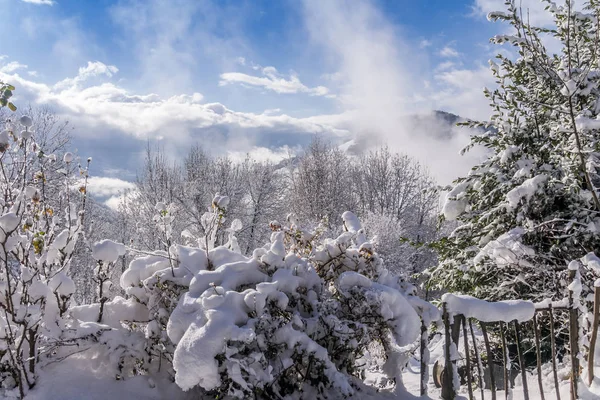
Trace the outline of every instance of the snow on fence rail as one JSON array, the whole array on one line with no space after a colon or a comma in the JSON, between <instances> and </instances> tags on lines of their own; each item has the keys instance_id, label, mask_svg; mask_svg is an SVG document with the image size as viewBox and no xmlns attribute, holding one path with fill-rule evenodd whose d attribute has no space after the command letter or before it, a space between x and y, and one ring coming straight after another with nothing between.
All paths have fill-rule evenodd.
<instances>
[{"instance_id":1,"label":"snow on fence rail","mask_svg":"<svg viewBox=\"0 0 600 400\"><path fill-rule=\"evenodd\" d=\"M497 390L494 372L494 362L488 333L490 329L498 328L501 343L503 371L503 383L506 399L511 398L511 385L509 381L511 366L506 337L512 324L520 372L522 377L524 400L530 399L522 345L523 329L529 325L533 331L536 356L537 378L541 400L545 400L544 389L542 382L542 369L540 319L542 314L546 317L549 325L553 378L556 397L560 400L559 384L556 361L557 357L555 325L555 311L568 312L569 324L569 352L571 356L570 391L571 400L578 399L578 386L580 378L579 337L579 321L580 311L577 305L581 287L576 267L569 268L569 278L571 282L568 298L558 302L547 301L539 303L521 300L489 302L466 295L446 294L442 297L441 318L445 340L445 363L438 382L441 386L443 400L452 400L456 398L460 385L457 364L459 357L459 340L462 332L465 357L466 381L469 399L473 400L473 371L470 348L472 343L478 375L478 386L481 392L481 399L484 400L483 363L475 338L473 321L478 322L483 338L487 361L487 373L490 378L491 399L496 400ZM600 279L595 284L593 317L587 362L587 378L590 386L594 378L594 356L600 322ZM428 316L422 319L421 352L421 396L428 394L426 386L428 378L428 350L423 348L428 345L428 330L431 323L440 321L439 314L433 318L430 310ZM471 339L469 344L469 331Z\"/></svg>"}]
</instances>

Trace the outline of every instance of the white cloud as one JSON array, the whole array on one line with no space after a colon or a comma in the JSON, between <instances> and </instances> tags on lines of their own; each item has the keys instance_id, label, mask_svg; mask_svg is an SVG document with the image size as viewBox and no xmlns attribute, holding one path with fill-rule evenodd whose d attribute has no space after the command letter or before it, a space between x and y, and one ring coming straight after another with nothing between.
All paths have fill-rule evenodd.
<instances>
[{"instance_id":1,"label":"white cloud","mask_svg":"<svg viewBox=\"0 0 600 400\"><path fill-rule=\"evenodd\" d=\"M452 61L446 61L439 64L438 65L435 70L436 70L436 72L447 70L452 68L456 66L456 64Z\"/></svg>"},{"instance_id":2,"label":"white cloud","mask_svg":"<svg viewBox=\"0 0 600 400\"><path fill-rule=\"evenodd\" d=\"M421 48L426 48L431 46L432 45L432 41L425 39L424 39L420 41L419 46Z\"/></svg>"},{"instance_id":3,"label":"white cloud","mask_svg":"<svg viewBox=\"0 0 600 400\"><path fill-rule=\"evenodd\" d=\"M439 99L431 95L435 90L427 90L425 83L429 78L426 54L412 47L401 37L393 24L369 1L354 1L352 7L348 7L344 1L332 0L324 2L317 0L304 0L306 24L313 40L333 62L333 68L337 73L341 93L339 97L343 110L341 114L312 117L311 121L324 123L349 129L367 139L368 144L387 144L395 150L411 155L428 167L434 177L444 184L449 183L458 176L466 173L474 161L469 157L459 157L459 151L469 142L469 134L463 130L454 130L450 138L435 137L434 133L444 130L448 132L448 125L431 115L423 119L426 123L415 124L412 115L446 103L446 98Z\"/></svg>"},{"instance_id":4,"label":"white cloud","mask_svg":"<svg viewBox=\"0 0 600 400\"><path fill-rule=\"evenodd\" d=\"M519 12L524 20L535 26L550 28L555 26L554 17L549 11L545 10L547 3L539 0L520 0L517 5L522 8ZM474 15L484 19L491 11L506 11L505 0L475 0L473 5ZM560 41L550 34L540 34L539 36L547 51L554 54L560 54L562 47ZM512 34L515 28L505 23L501 23L501 33L508 33ZM575 2L573 8L577 11L581 11L585 4L584 2ZM499 51L496 49L494 55Z\"/></svg>"},{"instance_id":5,"label":"white cloud","mask_svg":"<svg viewBox=\"0 0 600 400\"><path fill-rule=\"evenodd\" d=\"M492 88L495 84L495 80L487 66L480 66L473 69L464 69L453 68L442 71L435 76L440 89L432 96L441 109L459 114L467 118L486 120L489 118L491 110L486 99L483 94L484 87Z\"/></svg>"},{"instance_id":6,"label":"white cloud","mask_svg":"<svg viewBox=\"0 0 600 400\"><path fill-rule=\"evenodd\" d=\"M89 194L95 197L105 198L108 197L118 195L126 191L134 189L136 187L134 183L122 180L118 178L94 176L88 178L88 184L87 188Z\"/></svg>"},{"instance_id":7,"label":"white cloud","mask_svg":"<svg viewBox=\"0 0 600 400\"><path fill-rule=\"evenodd\" d=\"M311 88L303 84L295 73L290 74L289 79L278 72L276 68L271 66L262 68L262 76L255 76L237 72L224 73L220 75L220 80L219 85L223 86L236 83L259 87L282 94L307 93L312 96L331 96L328 89L323 86L319 86Z\"/></svg>"},{"instance_id":8,"label":"white cloud","mask_svg":"<svg viewBox=\"0 0 600 400\"><path fill-rule=\"evenodd\" d=\"M295 155L299 153L301 149L297 147L291 147L286 145L278 148L268 148L255 146L246 151L228 151L227 154L233 160L243 162L248 156L257 161L265 161L278 162Z\"/></svg>"},{"instance_id":9,"label":"white cloud","mask_svg":"<svg viewBox=\"0 0 600 400\"><path fill-rule=\"evenodd\" d=\"M545 9L548 3L538 0L521 0L517 3L517 7L520 3L525 20L529 14L529 21L534 25L546 26L553 23L553 19L552 14ZM488 13L495 11L505 11L506 7L505 0L474 0L473 9L476 15L483 17L487 16Z\"/></svg>"},{"instance_id":10,"label":"white cloud","mask_svg":"<svg viewBox=\"0 0 600 400\"><path fill-rule=\"evenodd\" d=\"M88 60L87 66L79 68L78 75L74 78L68 78L61 81L56 84L54 88L60 89L72 87L76 86L80 84L93 77L104 76L111 77L118 72L118 68L112 65L107 65L101 62L97 61L92 62Z\"/></svg>"},{"instance_id":11,"label":"white cloud","mask_svg":"<svg viewBox=\"0 0 600 400\"><path fill-rule=\"evenodd\" d=\"M128 202L135 201L136 197L139 196L139 192L135 188L124 193L117 194L110 197L103 203L108 207L114 210L118 210L121 205L122 205L124 200Z\"/></svg>"},{"instance_id":12,"label":"white cloud","mask_svg":"<svg viewBox=\"0 0 600 400\"><path fill-rule=\"evenodd\" d=\"M263 114L266 115L273 115L282 113L280 108L275 108L273 109L267 109L263 111Z\"/></svg>"},{"instance_id":13,"label":"white cloud","mask_svg":"<svg viewBox=\"0 0 600 400\"><path fill-rule=\"evenodd\" d=\"M440 50L439 55L443 57L452 58L458 57L461 54L453 48L449 46L445 46Z\"/></svg>"},{"instance_id":14,"label":"white cloud","mask_svg":"<svg viewBox=\"0 0 600 400\"><path fill-rule=\"evenodd\" d=\"M51 0L20 0L26 3L34 4L39 5L48 5L53 6L51 5L55 4L55 1Z\"/></svg>"},{"instance_id":15,"label":"white cloud","mask_svg":"<svg viewBox=\"0 0 600 400\"><path fill-rule=\"evenodd\" d=\"M131 63L136 67L138 87L166 96L182 93L199 84L203 76L215 74L219 71L229 71L241 62L240 55L252 56L251 46L247 41L247 36L243 30L247 17L257 11L251 2L223 2L211 0L196 1L182 0L121 0L110 8L112 20L123 29L125 34L121 42L122 50L131 54Z\"/></svg>"},{"instance_id":16,"label":"white cloud","mask_svg":"<svg viewBox=\"0 0 600 400\"><path fill-rule=\"evenodd\" d=\"M100 165L100 172L113 168L127 168L132 172L143 158L139 153L145 140L159 140L171 156L180 158L194 142L207 143L212 154L223 154L227 151L246 152L256 147L270 147L273 142L294 145L310 141L310 134L321 133L331 137L348 136L349 132L342 128L308 118L298 118L277 112L249 113L231 110L223 104L206 102L200 93L182 94L166 97L151 93L135 94L116 83L107 82L119 69L95 61L80 69L77 77L64 79L54 85L40 83L38 79L25 75L0 73L0 80L9 82L15 86L15 104L49 105L60 116L68 120L75 126L74 135L83 147L83 152L94 157L96 169Z\"/></svg>"},{"instance_id":17,"label":"white cloud","mask_svg":"<svg viewBox=\"0 0 600 400\"><path fill-rule=\"evenodd\" d=\"M0 66L0 72L7 74L13 73L14 72L20 69L27 69L28 67L27 65L23 64L21 64L15 61L12 61L7 64ZM0 61L2 60L0 57Z\"/></svg>"}]
</instances>

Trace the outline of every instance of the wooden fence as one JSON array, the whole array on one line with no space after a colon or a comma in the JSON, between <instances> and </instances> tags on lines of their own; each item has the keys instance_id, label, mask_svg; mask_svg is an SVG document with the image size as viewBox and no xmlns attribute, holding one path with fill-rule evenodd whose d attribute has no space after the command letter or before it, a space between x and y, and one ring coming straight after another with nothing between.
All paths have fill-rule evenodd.
<instances>
[{"instance_id":1,"label":"wooden fence","mask_svg":"<svg viewBox=\"0 0 600 400\"><path fill-rule=\"evenodd\" d=\"M468 318L461 314L451 314L446 303L442 303L442 317L444 329L445 346L444 350L445 362L441 378L442 399L447 400L454 400L460 384L457 365L459 338L463 337L466 383L469 399L474 400L473 383L473 373L476 369L478 378L476 383L481 395L481 400L485 400L484 384L483 380L485 367L489 378L489 387L491 391L491 400L497 400L497 387L494 372L494 360L488 335L492 329L498 329L500 336L503 364L503 387L505 399L509 398L511 389L510 378L510 358L507 337L508 332L513 329L518 362L522 380L522 388L525 400L529 399L529 385L524 357L523 336L527 329L533 330L533 339L535 343L537 378L541 399L546 400L542 379L542 343L540 331L540 322L545 317L549 326L552 369L556 399L561 400L557 367L557 351L555 325L557 312L566 313L569 321L568 346L570 356L570 400L578 400L580 375L581 370L579 353L584 351L579 344L579 310L574 301L574 293L570 290L568 298L568 305L559 307L550 305L542 308L537 308L531 320L522 322L515 320L508 323L500 321L494 322L483 322ZM588 384L591 385L594 377L594 356L600 320L600 287L595 287L593 313L589 348L587 352L587 366ZM429 327L422 323L421 333L421 395L426 395L429 372L425 354ZM483 355L478 350L473 324L478 323L483 337L487 367L482 364ZM575 271L571 271L571 279L575 278ZM471 360L471 345L475 359Z\"/></svg>"}]
</instances>

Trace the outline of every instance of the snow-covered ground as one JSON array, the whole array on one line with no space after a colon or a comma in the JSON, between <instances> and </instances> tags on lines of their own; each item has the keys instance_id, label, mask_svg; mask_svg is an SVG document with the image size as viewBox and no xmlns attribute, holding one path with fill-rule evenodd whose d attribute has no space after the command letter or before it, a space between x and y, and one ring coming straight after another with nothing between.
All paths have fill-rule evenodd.
<instances>
[{"instance_id":1,"label":"snow-covered ground","mask_svg":"<svg viewBox=\"0 0 600 400\"><path fill-rule=\"evenodd\" d=\"M37 385L26 397L27 400L102 400L106 399L117 400L125 399L152 400L170 399L175 400L190 400L194 398L191 393L187 394L180 390L175 383L171 383L167 377L155 376L151 378L144 376L138 376L123 380L116 380L103 365L98 365L91 359L90 354L83 353L68 358L61 362L50 365L41 371Z\"/></svg>"},{"instance_id":2,"label":"snow-covered ground","mask_svg":"<svg viewBox=\"0 0 600 400\"><path fill-rule=\"evenodd\" d=\"M157 400L163 399L182 400L198 399L197 394L191 392L185 393L164 376L140 376L118 381L101 365L95 365L89 354L84 353L69 358L62 362L47 366L41 373L36 387L27 395L26 400L101 400L105 399L118 400L124 399ZM419 397L419 360L412 358L403 376L406 392L394 394L388 393L369 394L363 393L356 395L353 399L395 399L399 400L440 399L440 389L436 388L432 379L429 380L428 397ZM556 399L552 377L550 365L546 365L543 370L543 382L546 399ZM600 399L600 379L597 378L590 390L581 383L580 388L580 398L584 400ZM529 396L530 400L541 400L536 375L528 373ZM561 399L569 399L568 366L564 366L559 373L561 380ZM432 344L432 354L430 366L430 376L434 361L440 356L443 347L442 341ZM513 400L524 400L520 375L516 381L516 385L512 392ZM468 398L467 388L463 386L459 395ZM481 399L480 389L474 389L475 399ZM503 391L497 391L497 399L503 399L505 395ZM491 392L487 389L484 393L486 399L491 399ZM600 366L597 370L597 375L600 375Z\"/></svg>"}]
</instances>

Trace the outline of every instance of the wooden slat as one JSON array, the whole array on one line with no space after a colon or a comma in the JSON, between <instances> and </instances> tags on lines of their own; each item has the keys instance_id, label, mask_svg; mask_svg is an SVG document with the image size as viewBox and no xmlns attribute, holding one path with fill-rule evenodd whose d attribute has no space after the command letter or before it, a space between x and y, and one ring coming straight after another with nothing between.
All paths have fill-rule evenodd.
<instances>
[{"instance_id":1,"label":"wooden slat","mask_svg":"<svg viewBox=\"0 0 600 400\"><path fill-rule=\"evenodd\" d=\"M524 396L524 400L529 400L527 377L525 368L525 364L521 344L521 340L520 329L518 321L515 320L513 321L516 338L517 351L519 360L519 366L521 370L522 382Z\"/></svg>"},{"instance_id":2,"label":"wooden slat","mask_svg":"<svg viewBox=\"0 0 600 400\"><path fill-rule=\"evenodd\" d=\"M538 383L540 394L541 400L545 400L543 385L542 376L542 368L541 351L540 334L537 319L537 315L534 315L533 320L533 325L535 336L537 367Z\"/></svg>"},{"instance_id":3,"label":"wooden slat","mask_svg":"<svg viewBox=\"0 0 600 400\"><path fill-rule=\"evenodd\" d=\"M551 355L552 359L553 375L557 400L561 400L559 388L559 384L557 372L556 357L556 350L555 333L554 324L553 309L550 305L549 310L550 327L551 333L550 332L551 339Z\"/></svg>"},{"instance_id":4,"label":"wooden slat","mask_svg":"<svg viewBox=\"0 0 600 400\"><path fill-rule=\"evenodd\" d=\"M509 381L508 366L509 359L504 330L504 322L499 322L500 329L501 341L502 345L503 357L504 383L505 399L508 400L510 397L509 387L510 387Z\"/></svg>"},{"instance_id":5,"label":"wooden slat","mask_svg":"<svg viewBox=\"0 0 600 400\"><path fill-rule=\"evenodd\" d=\"M496 385L494 371L493 355L492 354L488 336L487 332L486 323L480 321L480 324L483 336L487 355L488 367L488 372L490 377L491 391L492 400L496 400Z\"/></svg>"},{"instance_id":6,"label":"wooden slat","mask_svg":"<svg viewBox=\"0 0 600 400\"><path fill-rule=\"evenodd\" d=\"M470 400L474 400L472 385L473 385L472 376L472 372L470 358L470 351L468 341L469 341L467 331L466 322L466 318L463 314L462 318L463 336L464 344L465 358L467 373L467 382L469 398Z\"/></svg>"},{"instance_id":7,"label":"wooden slat","mask_svg":"<svg viewBox=\"0 0 600 400\"><path fill-rule=\"evenodd\" d=\"M579 331L578 310L574 302L574 294L572 290L569 290L569 338L571 362L571 400L578 400L579 360L578 356L579 350ZM577 272L576 270L569 270L569 277L572 281L576 278Z\"/></svg>"},{"instance_id":8,"label":"wooden slat","mask_svg":"<svg viewBox=\"0 0 600 400\"><path fill-rule=\"evenodd\" d=\"M469 319L468 321L475 355L476 360L477 364L478 376L478 384L480 389L481 395L481 400L485 400L484 391L483 374L482 367L482 363L480 355L475 336L472 321Z\"/></svg>"},{"instance_id":9,"label":"wooden slat","mask_svg":"<svg viewBox=\"0 0 600 400\"><path fill-rule=\"evenodd\" d=\"M445 367L442 376L442 391L441 395L444 400L454 400L456 397L456 393L453 382L454 374L454 363L451 356L451 346L452 342L450 322L450 318L447 309L447 303L442 303L442 311L445 333Z\"/></svg>"},{"instance_id":10,"label":"wooden slat","mask_svg":"<svg viewBox=\"0 0 600 400\"><path fill-rule=\"evenodd\" d=\"M428 328L422 320L421 323L421 328L420 351L420 396L424 396L427 395L427 383L429 374L427 362L425 355L428 350Z\"/></svg>"},{"instance_id":11,"label":"wooden slat","mask_svg":"<svg viewBox=\"0 0 600 400\"><path fill-rule=\"evenodd\" d=\"M592 333L590 341L590 345L588 357L588 382L591 386L594 379L594 363L595 351L600 320L600 287L594 287L594 297L593 320Z\"/></svg>"}]
</instances>

